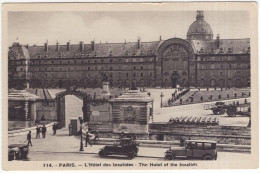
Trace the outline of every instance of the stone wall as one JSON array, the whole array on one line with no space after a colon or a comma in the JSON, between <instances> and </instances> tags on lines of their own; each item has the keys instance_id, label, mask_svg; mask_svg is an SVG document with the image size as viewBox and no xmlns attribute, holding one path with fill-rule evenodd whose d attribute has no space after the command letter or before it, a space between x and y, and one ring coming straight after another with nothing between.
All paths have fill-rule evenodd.
<instances>
[{"instance_id":1,"label":"stone wall","mask_svg":"<svg viewBox=\"0 0 260 173\"><path fill-rule=\"evenodd\" d=\"M219 144L245 145L251 145L251 128L247 127L224 126L214 126L186 125L175 125L163 123L151 123L153 124L149 124L149 138L155 140L161 140L168 141L179 140L180 136L181 136L185 139L189 139L189 137L192 139L200 139L215 140Z\"/></svg>"}]
</instances>

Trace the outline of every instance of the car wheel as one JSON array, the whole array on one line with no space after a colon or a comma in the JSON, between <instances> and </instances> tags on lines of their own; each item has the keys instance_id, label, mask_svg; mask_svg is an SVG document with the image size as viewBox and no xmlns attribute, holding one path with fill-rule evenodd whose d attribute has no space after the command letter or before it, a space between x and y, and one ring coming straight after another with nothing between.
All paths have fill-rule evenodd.
<instances>
[{"instance_id":1,"label":"car wheel","mask_svg":"<svg viewBox=\"0 0 260 173\"><path fill-rule=\"evenodd\" d=\"M213 160L213 157L209 155L207 155L203 157L203 160Z\"/></svg>"},{"instance_id":2,"label":"car wheel","mask_svg":"<svg viewBox=\"0 0 260 173\"><path fill-rule=\"evenodd\" d=\"M174 156L171 154L170 155L169 153L165 154L165 158L164 156L165 160L174 160Z\"/></svg>"},{"instance_id":3,"label":"car wheel","mask_svg":"<svg viewBox=\"0 0 260 173\"><path fill-rule=\"evenodd\" d=\"M133 159L135 156L136 155L132 152L129 152L127 155L128 159Z\"/></svg>"},{"instance_id":4,"label":"car wheel","mask_svg":"<svg viewBox=\"0 0 260 173\"><path fill-rule=\"evenodd\" d=\"M17 160L18 159L21 159L22 157L22 152L20 151L18 151L15 156Z\"/></svg>"},{"instance_id":5,"label":"car wheel","mask_svg":"<svg viewBox=\"0 0 260 173\"><path fill-rule=\"evenodd\" d=\"M100 150L102 151L99 151L99 156L102 157L106 157L107 155L107 154L104 150Z\"/></svg>"}]
</instances>

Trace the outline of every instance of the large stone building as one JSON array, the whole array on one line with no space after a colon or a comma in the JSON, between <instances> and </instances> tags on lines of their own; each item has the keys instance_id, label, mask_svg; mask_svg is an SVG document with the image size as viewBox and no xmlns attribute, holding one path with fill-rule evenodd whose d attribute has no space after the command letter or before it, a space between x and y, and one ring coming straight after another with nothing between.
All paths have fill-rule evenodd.
<instances>
[{"instance_id":1,"label":"large stone building","mask_svg":"<svg viewBox=\"0 0 260 173\"><path fill-rule=\"evenodd\" d=\"M89 45L82 42L78 44L70 44L62 45L57 42L56 45L50 45L46 42L43 46L36 46L22 45L15 43L9 48L8 61L8 78L9 88L41 87L48 88L65 88L74 85L81 87L100 87L105 76L111 86L120 87L155 87L159 86L164 87L188 86L203 87L250 87L250 39L220 39L219 34L213 40L213 32L210 26L204 19L203 11L197 11L196 21L191 24L187 33L187 39L175 38L150 42L142 42L139 38L137 42L113 43L96 43L93 41Z\"/></svg>"}]
</instances>

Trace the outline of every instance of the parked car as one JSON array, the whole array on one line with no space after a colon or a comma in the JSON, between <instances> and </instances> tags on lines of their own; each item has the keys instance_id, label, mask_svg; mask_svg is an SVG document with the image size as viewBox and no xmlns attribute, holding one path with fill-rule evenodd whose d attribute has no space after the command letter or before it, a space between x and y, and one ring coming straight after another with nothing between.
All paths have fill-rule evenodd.
<instances>
[{"instance_id":1,"label":"parked car","mask_svg":"<svg viewBox=\"0 0 260 173\"><path fill-rule=\"evenodd\" d=\"M170 149L165 152L165 157L164 155L165 160L173 160L177 158L195 159L210 160L217 160L217 154L216 143L215 141L203 140L186 140L185 143L184 147L170 147Z\"/></svg>"},{"instance_id":2,"label":"parked car","mask_svg":"<svg viewBox=\"0 0 260 173\"><path fill-rule=\"evenodd\" d=\"M8 147L8 160L10 161L16 159L16 160L21 159L26 159L29 151L29 149L28 145L24 144L10 144Z\"/></svg>"},{"instance_id":3,"label":"parked car","mask_svg":"<svg viewBox=\"0 0 260 173\"><path fill-rule=\"evenodd\" d=\"M122 138L122 139L115 141L113 146L106 146L100 149L99 154L100 157L105 157L109 155L124 155L128 157L126 158L132 159L137 156L137 154L139 150L139 145L136 141L131 138Z\"/></svg>"}]
</instances>

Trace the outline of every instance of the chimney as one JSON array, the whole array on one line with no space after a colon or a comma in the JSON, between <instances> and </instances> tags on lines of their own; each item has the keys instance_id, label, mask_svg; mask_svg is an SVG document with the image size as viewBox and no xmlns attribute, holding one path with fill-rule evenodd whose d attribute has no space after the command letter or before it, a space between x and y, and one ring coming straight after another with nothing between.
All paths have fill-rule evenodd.
<instances>
[{"instance_id":1,"label":"chimney","mask_svg":"<svg viewBox=\"0 0 260 173\"><path fill-rule=\"evenodd\" d=\"M217 35L216 44L218 50L220 46L220 37L218 33Z\"/></svg>"},{"instance_id":2,"label":"chimney","mask_svg":"<svg viewBox=\"0 0 260 173\"><path fill-rule=\"evenodd\" d=\"M48 52L48 43L47 41L44 45L45 48L45 52Z\"/></svg>"},{"instance_id":3,"label":"chimney","mask_svg":"<svg viewBox=\"0 0 260 173\"><path fill-rule=\"evenodd\" d=\"M162 39L161 35L160 34L159 41L163 40Z\"/></svg>"},{"instance_id":4,"label":"chimney","mask_svg":"<svg viewBox=\"0 0 260 173\"><path fill-rule=\"evenodd\" d=\"M56 51L60 52L58 51L60 51L60 46L58 41L56 44Z\"/></svg>"},{"instance_id":5,"label":"chimney","mask_svg":"<svg viewBox=\"0 0 260 173\"><path fill-rule=\"evenodd\" d=\"M139 50L141 46L141 39L142 38L138 37L138 41L137 46Z\"/></svg>"},{"instance_id":6,"label":"chimney","mask_svg":"<svg viewBox=\"0 0 260 173\"><path fill-rule=\"evenodd\" d=\"M67 42L67 51L70 51L70 42L71 41Z\"/></svg>"},{"instance_id":7,"label":"chimney","mask_svg":"<svg viewBox=\"0 0 260 173\"><path fill-rule=\"evenodd\" d=\"M95 41L93 41L95 40L91 41L91 50L94 51L95 49Z\"/></svg>"},{"instance_id":8,"label":"chimney","mask_svg":"<svg viewBox=\"0 0 260 173\"><path fill-rule=\"evenodd\" d=\"M82 41L80 41L80 51L83 52L84 52L84 42Z\"/></svg>"}]
</instances>

